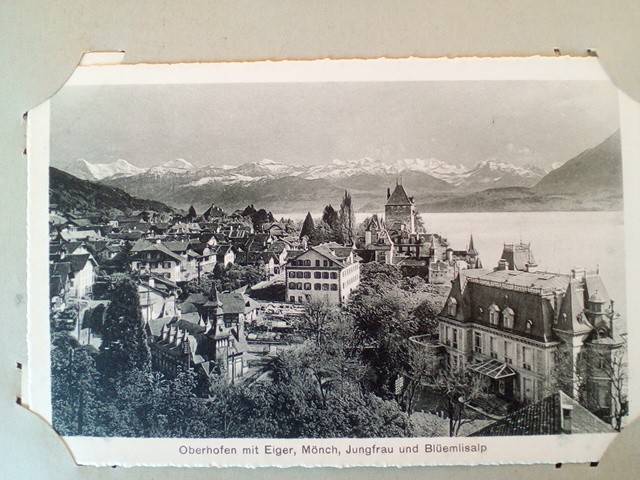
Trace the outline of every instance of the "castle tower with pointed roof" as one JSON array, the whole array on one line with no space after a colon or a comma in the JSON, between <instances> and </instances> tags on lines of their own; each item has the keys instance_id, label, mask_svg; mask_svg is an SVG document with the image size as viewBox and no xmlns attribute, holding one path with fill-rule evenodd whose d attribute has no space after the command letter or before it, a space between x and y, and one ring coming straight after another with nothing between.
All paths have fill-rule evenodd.
<instances>
[{"instance_id":1,"label":"castle tower with pointed roof","mask_svg":"<svg viewBox=\"0 0 640 480\"><path fill-rule=\"evenodd\" d=\"M387 192L387 201L385 205L385 223L390 230L400 231L405 230L412 234L416 233L416 210L413 198L408 196L400 181L396 181L396 186L392 193L388 187Z\"/></svg>"}]
</instances>

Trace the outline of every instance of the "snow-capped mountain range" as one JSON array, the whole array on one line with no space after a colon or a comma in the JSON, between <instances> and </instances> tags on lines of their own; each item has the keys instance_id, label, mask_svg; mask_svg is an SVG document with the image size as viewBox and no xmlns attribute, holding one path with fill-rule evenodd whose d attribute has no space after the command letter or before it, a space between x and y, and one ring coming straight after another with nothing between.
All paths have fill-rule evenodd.
<instances>
[{"instance_id":1,"label":"snow-capped mountain range","mask_svg":"<svg viewBox=\"0 0 640 480\"><path fill-rule=\"evenodd\" d=\"M74 161L65 166L59 167L64 171L84 180L100 180L111 177L126 176L134 176L146 172L147 169L134 166L122 158L110 163L91 163L86 160L81 158Z\"/></svg>"},{"instance_id":2,"label":"snow-capped mountain range","mask_svg":"<svg viewBox=\"0 0 640 480\"><path fill-rule=\"evenodd\" d=\"M492 159L480 162L471 168L431 158L404 159L393 162L384 162L370 158L351 160L337 160L317 165L287 164L269 158L234 166L222 165L195 166L185 159L175 159L146 169L138 167L122 159L109 163L92 164L82 159L67 163L55 162L53 170L63 170L72 175L121 190L136 198L158 201L177 208L186 209L193 205L196 209L207 208L213 203L225 209L244 208L251 203L280 213L314 211L322 204L331 203L335 205L348 189L361 212L379 212L384 204L387 190L400 180L422 211L484 211L621 209L621 163L619 131L610 138L564 162L554 164L551 172L532 166L517 165ZM90 186L83 184L82 189L90 191Z\"/></svg>"},{"instance_id":3,"label":"snow-capped mountain range","mask_svg":"<svg viewBox=\"0 0 640 480\"><path fill-rule=\"evenodd\" d=\"M461 165L453 165L437 159L404 159L393 162L384 162L366 157L358 160L334 160L330 163L313 165L292 165L269 159L265 159L236 166L211 166L197 167L183 159L171 160L147 169L135 166L123 159L110 163L92 164L81 158L61 168L74 176L87 180L99 181L140 175L157 177L165 175L183 177L184 183L195 187L213 183L228 185L289 177L297 177L308 180L329 179L342 179L358 176L401 176L411 172L417 172L425 174L450 184L452 188L461 188L466 190L483 189L502 186L532 186L548 172L538 167L532 166L516 166L508 163L493 161L484 161L469 169Z\"/></svg>"},{"instance_id":4,"label":"snow-capped mountain range","mask_svg":"<svg viewBox=\"0 0 640 480\"><path fill-rule=\"evenodd\" d=\"M107 164L91 164L85 160L79 160L59 168L75 176L121 189L135 197L159 201L178 208L187 208L191 205L204 206L213 202L224 207L243 208L250 203L269 205L280 211L314 205L321 199L336 202L347 188L363 208L375 208L382 202L387 189L399 180L418 202L432 201L436 198L449 198L474 192L505 187L532 187L546 175L540 168L519 166L495 161L484 161L471 168L452 164L436 159L405 159L394 162L383 162L368 157L355 160L334 160L325 164L307 165L292 165L270 159L264 159L235 166L196 166L184 159L175 159L144 169L122 160Z\"/></svg>"}]
</instances>

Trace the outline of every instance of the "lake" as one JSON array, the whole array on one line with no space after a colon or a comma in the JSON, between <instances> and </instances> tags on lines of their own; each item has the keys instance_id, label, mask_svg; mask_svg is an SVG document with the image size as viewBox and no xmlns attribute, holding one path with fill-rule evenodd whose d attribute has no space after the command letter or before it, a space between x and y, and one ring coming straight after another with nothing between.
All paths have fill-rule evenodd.
<instances>
[{"instance_id":1,"label":"lake","mask_svg":"<svg viewBox=\"0 0 640 480\"><path fill-rule=\"evenodd\" d=\"M502 252L503 243L530 242L534 256L541 270L568 274L573 267L580 266L592 271L598 268L610 295L616 302L618 311L624 314L626 302L625 289L625 260L623 211L608 212L499 212L423 213L422 217L428 232L439 233L446 237L454 249L466 248L471 233L474 238L474 243L486 268L495 267ZM293 220L302 220L307 213L284 214ZM359 223L372 214L368 213L356 213L356 219ZM321 218L321 213L312 213L315 219Z\"/></svg>"}]
</instances>

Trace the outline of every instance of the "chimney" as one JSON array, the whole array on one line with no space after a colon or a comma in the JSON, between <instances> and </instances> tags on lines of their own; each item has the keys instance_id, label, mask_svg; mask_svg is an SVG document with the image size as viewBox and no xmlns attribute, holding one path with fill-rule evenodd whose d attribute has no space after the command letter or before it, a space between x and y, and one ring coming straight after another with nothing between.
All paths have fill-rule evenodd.
<instances>
[{"instance_id":1,"label":"chimney","mask_svg":"<svg viewBox=\"0 0 640 480\"><path fill-rule=\"evenodd\" d=\"M582 267L574 267L571 271L571 275L573 279L583 280L585 277L585 269Z\"/></svg>"},{"instance_id":2,"label":"chimney","mask_svg":"<svg viewBox=\"0 0 640 480\"><path fill-rule=\"evenodd\" d=\"M387 188L387 200L389 199L391 194L390 189L391 188Z\"/></svg>"},{"instance_id":3,"label":"chimney","mask_svg":"<svg viewBox=\"0 0 640 480\"><path fill-rule=\"evenodd\" d=\"M498 265L497 270L508 270L509 264L505 259L500 259Z\"/></svg>"},{"instance_id":4,"label":"chimney","mask_svg":"<svg viewBox=\"0 0 640 480\"><path fill-rule=\"evenodd\" d=\"M573 406L568 404L561 404L561 429L562 433L567 434L572 434L572 416Z\"/></svg>"}]
</instances>

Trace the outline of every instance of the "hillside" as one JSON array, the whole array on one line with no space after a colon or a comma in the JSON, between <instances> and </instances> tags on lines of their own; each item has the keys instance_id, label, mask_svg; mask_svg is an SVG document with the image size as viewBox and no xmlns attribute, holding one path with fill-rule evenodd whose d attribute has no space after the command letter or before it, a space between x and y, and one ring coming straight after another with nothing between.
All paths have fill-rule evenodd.
<instances>
[{"instance_id":1,"label":"hillside","mask_svg":"<svg viewBox=\"0 0 640 480\"><path fill-rule=\"evenodd\" d=\"M49 171L49 195L50 203L57 204L61 210L66 211L92 212L96 213L116 210L127 213L133 210L152 210L160 212L172 212L171 208L162 203L133 197L120 189L81 179L50 166Z\"/></svg>"},{"instance_id":2,"label":"hillside","mask_svg":"<svg viewBox=\"0 0 640 480\"><path fill-rule=\"evenodd\" d=\"M548 194L577 194L581 196L588 195L593 192L622 196L622 167L620 135L619 130L596 146L583 152L548 174L535 185L534 192Z\"/></svg>"}]
</instances>

